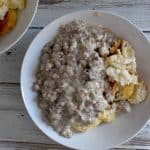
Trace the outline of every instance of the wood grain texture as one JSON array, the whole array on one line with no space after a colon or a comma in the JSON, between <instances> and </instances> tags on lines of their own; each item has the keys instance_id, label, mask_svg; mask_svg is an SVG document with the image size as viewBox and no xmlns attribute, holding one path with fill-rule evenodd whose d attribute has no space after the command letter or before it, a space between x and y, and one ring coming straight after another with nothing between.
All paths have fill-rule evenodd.
<instances>
[{"instance_id":1,"label":"wood grain texture","mask_svg":"<svg viewBox=\"0 0 150 150\"><path fill-rule=\"evenodd\" d=\"M25 35L17 45L13 47L8 51L0 56L0 82L5 82L18 83L20 79L20 72L23 59L24 55L26 51L29 46L30 43L38 32L41 30L39 29L29 29Z\"/></svg>"},{"instance_id":2,"label":"wood grain texture","mask_svg":"<svg viewBox=\"0 0 150 150\"><path fill-rule=\"evenodd\" d=\"M67 13L72 12L77 10L94 9L102 10L112 12L124 16L130 20L138 26L144 33L150 41L150 0L40 0L39 8L36 16L30 28L21 41L15 46L5 53L0 56L0 119L0 150L69 150L69 148L64 147L58 144L50 139L41 132L34 124L28 115L24 107L21 95L19 79L20 79L20 70L24 55L30 43L35 36L44 26L52 21L57 18ZM110 150L125 150L126 148L130 150L137 149L150 149L150 120L146 127L134 138L125 144Z\"/></svg>"},{"instance_id":3,"label":"wood grain texture","mask_svg":"<svg viewBox=\"0 0 150 150\"><path fill-rule=\"evenodd\" d=\"M52 145L48 144L36 143L20 142L0 142L0 150L72 150L70 149L65 147L58 144L52 144L54 145L50 144Z\"/></svg>"},{"instance_id":4,"label":"wood grain texture","mask_svg":"<svg viewBox=\"0 0 150 150\"><path fill-rule=\"evenodd\" d=\"M150 10L150 1L148 0L67 0L63 2L62 0L41 0L41 5L40 5L36 16L34 21L32 25L33 26L37 27L38 26L44 26L51 22L53 20L67 13L79 10L91 9L102 10L115 13L123 16L127 18L137 25L140 28L146 31L150 30L150 16L149 18ZM47 3L49 3L52 5L47 5Z\"/></svg>"},{"instance_id":5,"label":"wood grain texture","mask_svg":"<svg viewBox=\"0 0 150 150\"><path fill-rule=\"evenodd\" d=\"M150 3L149 0L91 0L93 1L89 0L39 0L40 5L43 4L49 4L49 5L53 4L57 4L64 3L64 4L70 2L68 3L75 2L80 4L85 3L89 3L87 4L92 3L98 3L102 5L104 5L108 4L112 6L115 5L121 6L124 5L128 6L137 5L143 5L148 4Z\"/></svg>"},{"instance_id":6,"label":"wood grain texture","mask_svg":"<svg viewBox=\"0 0 150 150\"><path fill-rule=\"evenodd\" d=\"M42 146L38 148L43 148L43 149L48 147L61 149L62 148L60 145L56 145L56 143L44 135L34 124L28 115L24 107L24 106L20 93L20 88L19 84L10 84L6 83L8 84L0 84L0 92L1 98L4 101L0 101L0 121L1 119L0 128L0 148L1 150L1 146L8 146L8 147L12 146L16 142L17 147L25 146L25 148L32 147L30 148L40 145ZM119 146L119 148L149 148L150 142L149 144L150 138L150 129L149 131L150 126L150 122L149 122L146 127L142 130L142 132L126 144ZM8 140L8 145L6 144L7 142Z\"/></svg>"}]
</instances>

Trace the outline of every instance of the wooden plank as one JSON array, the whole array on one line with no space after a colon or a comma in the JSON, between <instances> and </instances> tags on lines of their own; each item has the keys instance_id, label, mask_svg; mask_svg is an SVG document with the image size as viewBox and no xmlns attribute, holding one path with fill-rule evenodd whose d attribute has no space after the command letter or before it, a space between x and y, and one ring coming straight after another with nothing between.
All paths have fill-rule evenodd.
<instances>
[{"instance_id":1,"label":"wooden plank","mask_svg":"<svg viewBox=\"0 0 150 150\"><path fill-rule=\"evenodd\" d=\"M5 146L9 148L11 146L15 145L14 142L18 142L16 144L18 147L25 146L25 148L31 147L31 148L37 145L41 145L40 149L41 148L43 147L43 149L48 147L61 149L61 145L60 147L59 144L57 148L56 143L43 134L34 124L30 118L25 110L22 99L20 93L19 84L0 84L0 98L1 96L0 105L0 121L1 119L0 128L0 150L2 145L4 148ZM141 148L150 149L150 121L140 134L127 143L123 145L119 146L119 148ZM5 143L8 142L8 145Z\"/></svg>"},{"instance_id":2,"label":"wooden plank","mask_svg":"<svg viewBox=\"0 0 150 150\"><path fill-rule=\"evenodd\" d=\"M51 5L60 3L65 2L71 1L69 0L40 0L39 3L42 4L47 4Z\"/></svg>"},{"instance_id":3,"label":"wooden plank","mask_svg":"<svg viewBox=\"0 0 150 150\"><path fill-rule=\"evenodd\" d=\"M61 146L63 145L55 144L50 144L36 143L20 142L0 142L0 150L71 150L71 149Z\"/></svg>"},{"instance_id":4,"label":"wooden plank","mask_svg":"<svg viewBox=\"0 0 150 150\"><path fill-rule=\"evenodd\" d=\"M1 55L0 58L0 82L7 83L19 83L20 77L20 72L21 66L23 59L25 53L30 43L34 37L40 30L41 29L30 29L26 34L22 40L14 47L7 52ZM150 32L145 32L145 34L150 41Z\"/></svg>"},{"instance_id":5,"label":"wooden plank","mask_svg":"<svg viewBox=\"0 0 150 150\"><path fill-rule=\"evenodd\" d=\"M24 142L26 143L22 142L0 142L0 149L3 150L71 150L71 149L58 144L47 144L39 143L41 144L37 143L32 143ZM124 148L112 148L114 149L109 149L112 150L127 150ZM133 148L132 150L134 150Z\"/></svg>"},{"instance_id":6,"label":"wooden plank","mask_svg":"<svg viewBox=\"0 0 150 150\"><path fill-rule=\"evenodd\" d=\"M29 29L25 35L16 46L11 48L8 52L5 53L0 56L0 82L9 82L14 83L19 82L20 76L20 72L23 59L25 53L30 43L38 32L41 30L39 29Z\"/></svg>"},{"instance_id":7,"label":"wooden plank","mask_svg":"<svg viewBox=\"0 0 150 150\"><path fill-rule=\"evenodd\" d=\"M85 3L91 4L92 3L98 3L102 5L102 6L109 5L120 6L127 5L125 6L139 5L143 5L148 4L150 3L149 0L131 0L133 1L129 0L106 0L108 1L102 0L91 0L93 1L89 0L40 0L39 3L40 4L47 4L51 5L63 3L65 4L69 2L70 4L70 2L74 3L75 2L80 4Z\"/></svg>"},{"instance_id":8,"label":"wooden plank","mask_svg":"<svg viewBox=\"0 0 150 150\"><path fill-rule=\"evenodd\" d=\"M63 2L62 0L50 1L50 4L48 4L49 2L49 0L43 0L39 6L39 8L36 16L32 24L32 26L39 27L37 26L42 26L42 27L46 25L55 19L65 14L75 11L79 10L92 9L101 10L110 12L118 14L123 16L129 19L130 20L140 28L146 31L150 30L150 16L149 18L150 10L150 1L148 0L131 0L133 1L125 0L126 1L118 0L111 0L107 1L103 0L94 0L94 2L90 0L67 0Z\"/></svg>"},{"instance_id":9,"label":"wooden plank","mask_svg":"<svg viewBox=\"0 0 150 150\"><path fill-rule=\"evenodd\" d=\"M54 142L46 137L34 124L29 117L26 111L24 110L0 110L0 121L1 119L0 128L0 141L15 141L39 143L46 143L50 144L54 143Z\"/></svg>"},{"instance_id":10,"label":"wooden plank","mask_svg":"<svg viewBox=\"0 0 150 150\"><path fill-rule=\"evenodd\" d=\"M7 85L9 84L0 84L0 108L1 112L3 110L8 111L6 110L13 111L15 110L24 111L25 107L24 108L23 102L21 98L21 93L20 89L19 84L14 84L10 83L12 84Z\"/></svg>"},{"instance_id":11,"label":"wooden plank","mask_svg":"<svg viewBox=\"0 0 150 150\"><path fill-rule=\"evenodd\" d=\"M73 150L71 149L58 144L45 144L39 143L41 144L37 143L32 143L24 142L26 143L22 142L0 142L0 149L3 150L46 150L44 149L49 150ZM114 149L109 149L112 150L128 150L125 148L112 148ZM133 149L131 150L136 150L134 149Z\"/></svg>"}]
</instances>

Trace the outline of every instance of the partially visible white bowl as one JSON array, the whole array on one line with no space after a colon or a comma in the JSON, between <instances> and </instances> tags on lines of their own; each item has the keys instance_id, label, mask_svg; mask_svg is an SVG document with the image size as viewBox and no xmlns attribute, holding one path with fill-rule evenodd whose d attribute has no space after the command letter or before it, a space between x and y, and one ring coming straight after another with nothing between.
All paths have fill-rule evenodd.
<instances>
[{"instance_id":1,"label":"partially visible white bowl","mask_svg":"<svg viewBox=\"0 0 150 150\"><path fill-rule=\"evenodd\" d=\"M7 35L1 36L0 37L0 54L6 51L19 41L23 35L24 35L31 23L36 13L38 6L38 4L39 0L26 0L26 8L18 12L18 18L17 23L13 30L6 34Z\"/></svg>"},{"instance_id":2,"label":"partially visible white bowl","mask_svg":"<svg viewBox=\"0 0 150 150\"><path fill-rule=\"evenodd\" d=\"M58 27L62 24L64 24L76 19L81 19L85 20L90 23L99 24L103 25L109 28L120 37L124 39L129 41L133 46L136 52L137 61L138 67L144 79L150 88L150 68L149 70L150 62L149 58L150 54L150 45L148 41L143 34L137 27L127 20L119 16L104 12L88 10L89 11L80 11L61 17L45 27L36 37L31 44L25 56L22 67L21 74L21 89L24 102L26 108L28 112L32 119L35 123L47 136L60 143L66 146L78 149L85 150L100 150L110 148L126 141L138 132L145 124L149 120L150 114L150 101L148 101L150 97L149 90L148 91L148 100L140 104L133 107L132 112L119 115L114 122L100 126L84 133L77 134L69 139L67 139L59 135L45 122L43 120L41 116L41 112L37 104L37 97L36 93L32 91L32 87L33 83L36 79L35 74L39 60L40 53L42 48L47 42L52 40L56 34Z\"/></svg>"}]
</instances>

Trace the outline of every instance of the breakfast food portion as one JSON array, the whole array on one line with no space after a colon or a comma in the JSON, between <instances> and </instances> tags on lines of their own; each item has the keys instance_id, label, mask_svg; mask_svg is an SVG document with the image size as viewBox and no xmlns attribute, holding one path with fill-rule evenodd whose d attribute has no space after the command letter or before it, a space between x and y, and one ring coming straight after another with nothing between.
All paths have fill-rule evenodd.
<instances>
[{"instance_id":1,"label":"breakfast food portion","mask_svg":"<svg viewBox=\"0 0 150 150\"><path fill-rule=\"evenodd\" d=\"M26 0L0 0L0 36L5 34L9 32L15 27L17 20L18 14L18 10L21 10L25 8L25 6Z\"/></svg>"},{"instance_id":2,"label":"breakfast food portion","mask_svg":"<svg viewBox=\"0 0 150 150\"><path fill-rule=\"evenodd\" d=\"M33 86L34 90L36 90L38 94L38 103L44 117L59 134L65 137L71 137L74 133L83 132L91 128L94 128L98 126L102 123L112 122L116 117L118 113L122 111L130 113L132 104L138 104L146 99L147 89L143 80L139 78L136 69L136 60L133 47L129 42L118 37L108 29L102 26L91 25L81 20L76 20L59 27L58 32L53 41L46 44L43 48L36 76L37 79Z\"/></svg>"}]
</instances>

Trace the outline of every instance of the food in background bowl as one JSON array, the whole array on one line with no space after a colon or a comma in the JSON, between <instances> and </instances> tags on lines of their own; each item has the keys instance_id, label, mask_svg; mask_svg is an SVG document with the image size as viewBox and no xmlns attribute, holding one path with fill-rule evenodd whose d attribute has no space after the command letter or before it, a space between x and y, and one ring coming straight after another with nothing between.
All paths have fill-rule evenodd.
<instances>
[{"instance_id":1,"label":"food in background bowl","mask_svg":"<svg viewBox=\"0 0 150 150\"><path fill-rule=\"evenodd\" d=\"M118 37L110 30L102 26L91 25L81 20L77 20L64 25L60 26L58 32L53 41L51 41L43 48L37 73L37 80L33 87L38 93L38 97L39 105L45 117L50 123L53 128L64 137L71 137L74 133L83 132L91 128L96 127L100 124L113 121L118 113L121 111L130 112L131 108L131 105L140 103L146 99L147 91L144 81L139 78L136 69L136 61L133 48L130 43Z\"/></svg>"},{"instance_id":2,"label":"food in background bowl","mask_svg":"<svg viewBox=\"0 0 150 150\"><path fill-rule=\"evenodd\" d=\"M18 13L18 9L21 10L25 8L25 6L26 0L0 0L0 35L3 35L9 32L15 27L17 20Z\"/></svg>"}]
</instances>

